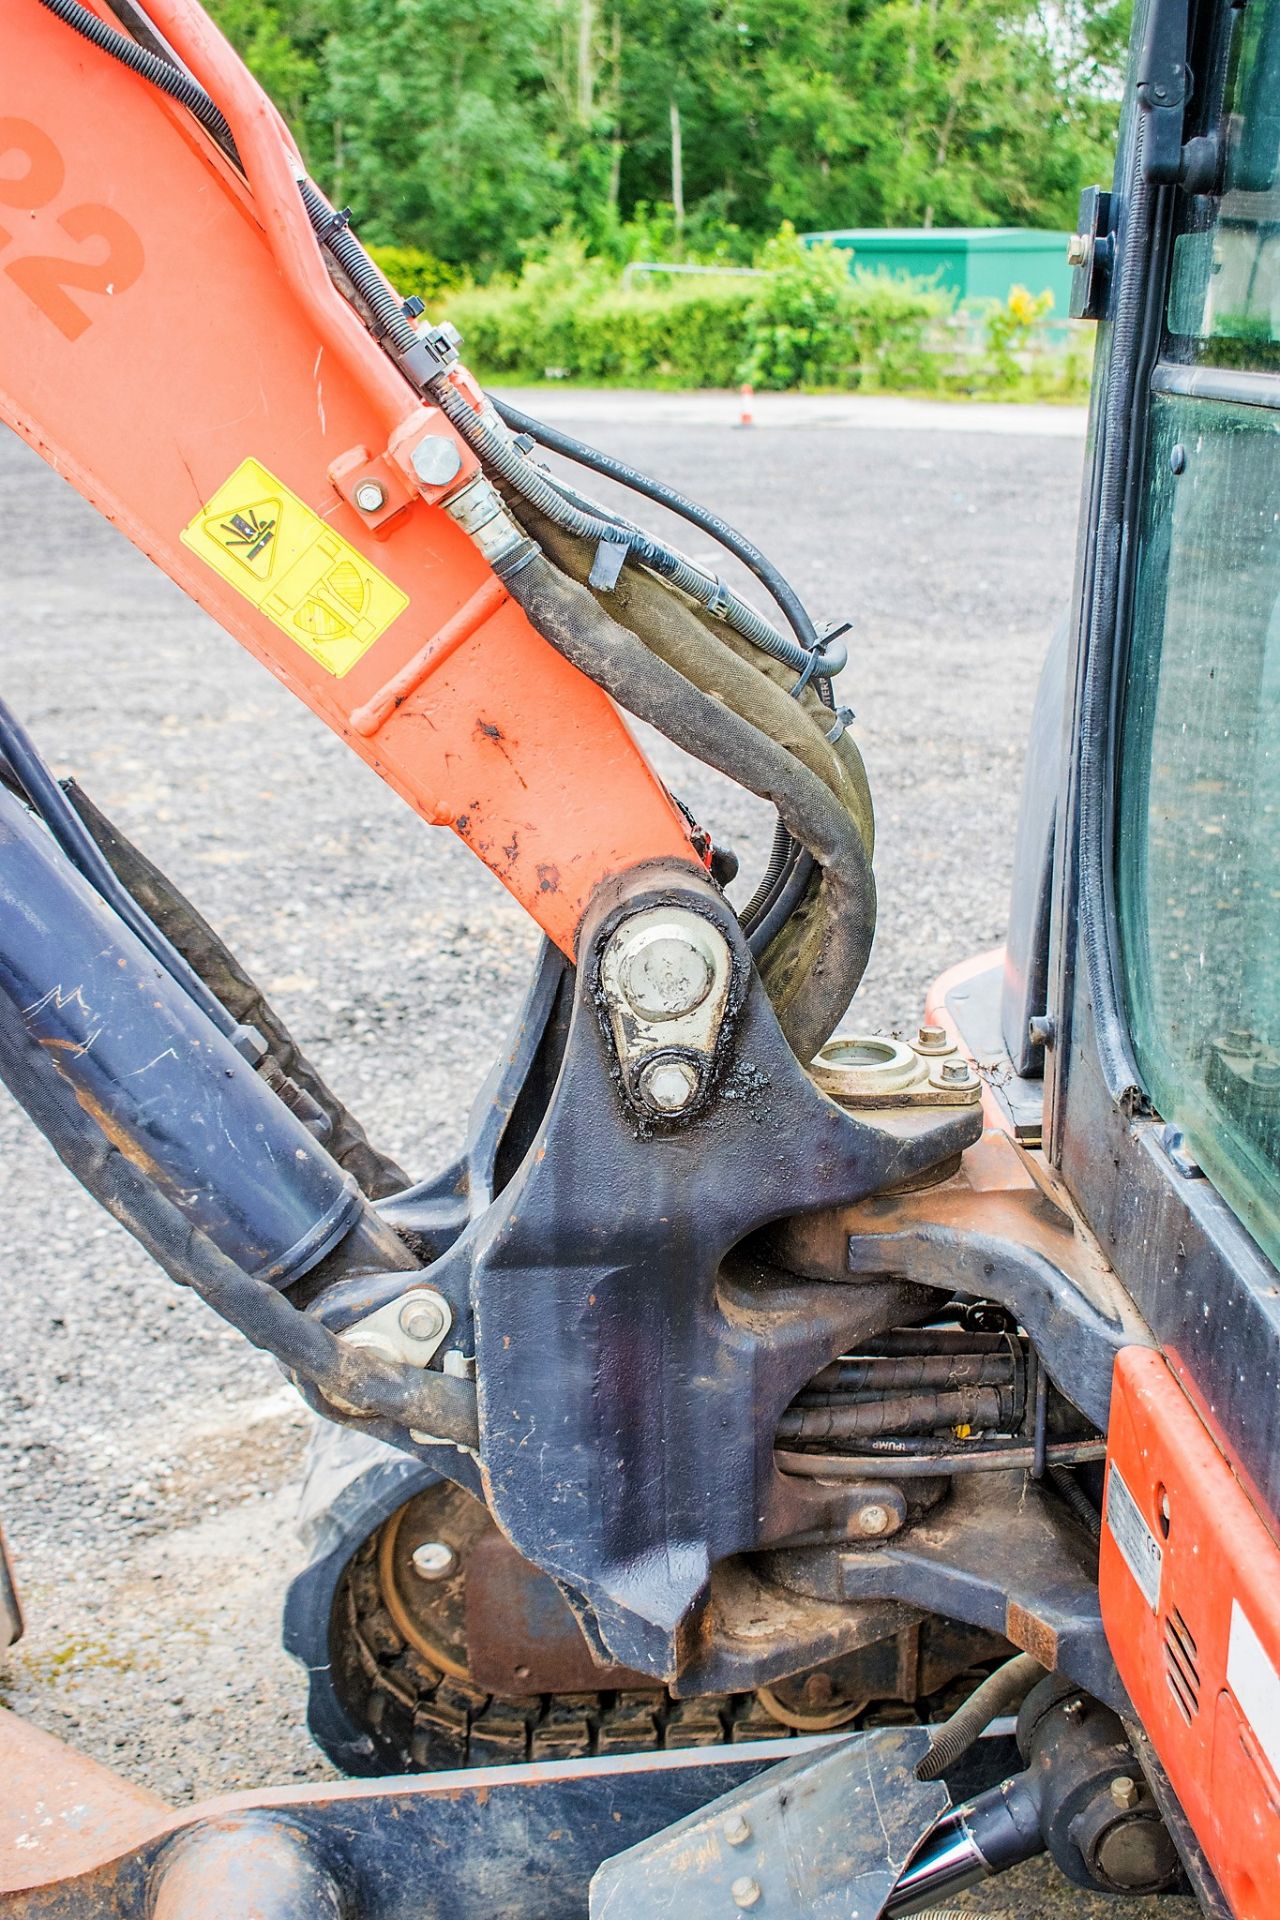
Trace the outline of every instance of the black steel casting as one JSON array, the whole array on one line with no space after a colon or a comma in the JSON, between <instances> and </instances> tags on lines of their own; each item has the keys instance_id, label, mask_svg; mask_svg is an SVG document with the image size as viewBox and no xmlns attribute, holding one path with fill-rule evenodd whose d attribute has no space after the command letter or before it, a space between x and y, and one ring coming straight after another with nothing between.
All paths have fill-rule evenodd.
<instances>
[{"instance_id":1,"label":"black steel casting","mask_svg":"<svg viewBox=\"0 0 1280 1920\"><path fill-rule=\"evenodd\" d=\"M672 1681L696 1659L714 1565L780 1539L848 1533L857 1490L808 1487L778 1474L772 1458L775 1421L797 1391L857 1338L930 1312L936 1292L874 1279L855 1287L798 1282L743 1248L751 1233L788 1213L843 1204L955 1157L981 1125L974 1108L877 1114L875 1126L849 1116L816 1091L781 1035L732 913L716 890L674 871L638 877L598 905L582 937L577 985L559 1077L541 1125L509 1183L431 1272L452 1299L465 1272L474 1314L486 1499L516 1548L563 1583L614 1661ZM710 1098L679 1124L639 1123L620 1093L620 1071L598 999L601 948L623 916L657 904L687 906L719 927L734 957L739 1003L726 1023Z\"/></svg>"}]
</instances>

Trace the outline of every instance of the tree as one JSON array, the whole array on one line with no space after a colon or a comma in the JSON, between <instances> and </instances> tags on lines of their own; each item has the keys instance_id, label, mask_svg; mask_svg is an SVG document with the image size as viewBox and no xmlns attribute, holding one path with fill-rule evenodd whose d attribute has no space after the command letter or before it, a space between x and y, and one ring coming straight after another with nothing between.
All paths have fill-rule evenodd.
<instances>
[{"instance_id":1,"label":"tree","mask_svg":"<svg viewBox=\"0 0 1280 1920\"><path fill-rule=\"evenodd\" d=\"M351 204L366 238L416 244L481 273L517 265L529 249L568 221L595 247L618 252L619 223L664 207L694 255L733 224L756 243L787 218L800 228L887 224L1070 224L1081 185L1107 175L1131 0L739 0L529 0L519 11L490 0L212 0L218 18L297 128L312 171L332 195Z\"/></svg>"}]
</instances>

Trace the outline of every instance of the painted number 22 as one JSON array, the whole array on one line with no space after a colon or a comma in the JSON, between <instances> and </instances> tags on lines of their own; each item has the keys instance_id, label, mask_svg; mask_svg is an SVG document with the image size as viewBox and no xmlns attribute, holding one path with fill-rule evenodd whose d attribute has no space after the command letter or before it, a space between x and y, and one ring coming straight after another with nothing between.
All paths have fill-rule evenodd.
<instances>
[{"instance_id":1,"label":"painted number 22","mask_svg":"<svg viewBox=\"0 0 1280 1920\"><path fill-rule=\"evenodd\" d=\"M122 292L138 279L145 263L142 242L132 227L112 208L98 204L73 205L55 216L58 225L71 241L89 250L89 258L31 254L4 260L0 270L22 290L69 341L79 338L93 318L70 290L111 295ZM12 207L30 215L50 205L60 195L65 179L65 164L55 144L36 125L21 118L0 116L0 210ZM15 236L0 220L0 255L14 243ZM11 171L16 158L19 170Z\"/></svg>"}]
</instances>

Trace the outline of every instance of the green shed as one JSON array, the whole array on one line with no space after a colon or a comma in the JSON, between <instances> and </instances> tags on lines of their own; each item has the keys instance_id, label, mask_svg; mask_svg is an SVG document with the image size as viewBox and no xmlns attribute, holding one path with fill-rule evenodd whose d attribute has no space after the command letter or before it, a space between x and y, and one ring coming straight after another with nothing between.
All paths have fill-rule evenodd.
<instances>
[{"instance_id":1,"label":"green shed","mask_svg":"<svg viewBox=\"0 0 1280 1920\"><path fill-rule=\"evenodd\" d=\"M861 228L804 234L805 244L823 241L850 251L859 267L935 280L964 303L994 300L1003 302L1016 284L1037 295L1047 289L1054 296L1053 316L1059 320L1067 316L1072 271L1067 262L1068 233L1020 228Z\"/></svg>"}]
</instances>

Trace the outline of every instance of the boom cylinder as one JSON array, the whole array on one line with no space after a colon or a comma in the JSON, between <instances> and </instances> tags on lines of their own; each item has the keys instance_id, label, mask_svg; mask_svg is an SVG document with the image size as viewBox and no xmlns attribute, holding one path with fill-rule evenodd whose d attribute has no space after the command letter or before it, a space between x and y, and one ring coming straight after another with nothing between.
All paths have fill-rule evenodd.
<instances>
[{"instance_id":1,"label":"boom cylinder","mask_svg":"<svg viewBox=\"0 0 1280 1920\"><path fill-rule=\"evenodd\" d=\"M67 860L36 818L12 794L0 787L0 1076L83 1185L145 1239L105 1172L114 1149L245 1274L285 1290L346 1239L358 1250L358 1265L391 1270L415 1266L412 1257L349 1177Z\"/></svg>"}]
</instances>

